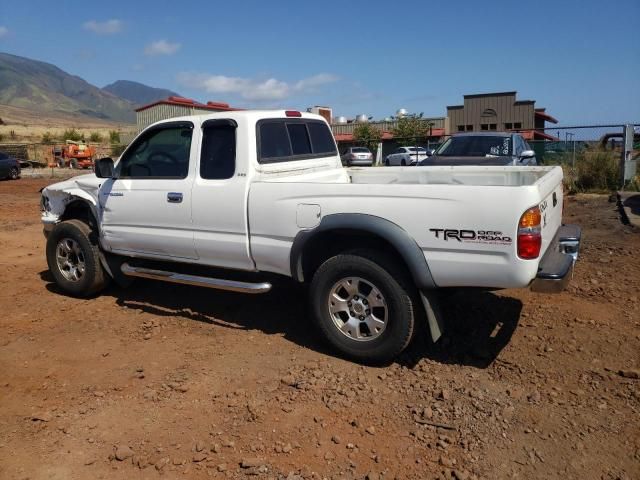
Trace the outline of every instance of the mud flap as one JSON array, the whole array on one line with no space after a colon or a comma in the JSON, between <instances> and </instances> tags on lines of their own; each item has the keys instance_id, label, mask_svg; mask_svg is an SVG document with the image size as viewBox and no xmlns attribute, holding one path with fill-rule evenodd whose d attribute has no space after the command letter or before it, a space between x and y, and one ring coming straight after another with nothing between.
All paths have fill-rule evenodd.
<instances>
[{"instance_id":1,"label":"mud flap","mask_svg":"<svg viewBox=\"0 0 640 480\"><path fill-rule=\"evenodd\" d=\"M420 291L420 296L424 307L431 336L433 343L437 342L441 337L444 331L444 327L442 321L442 314L437 296L433 291L427 292Z\"/></svg>"}]
</instances>

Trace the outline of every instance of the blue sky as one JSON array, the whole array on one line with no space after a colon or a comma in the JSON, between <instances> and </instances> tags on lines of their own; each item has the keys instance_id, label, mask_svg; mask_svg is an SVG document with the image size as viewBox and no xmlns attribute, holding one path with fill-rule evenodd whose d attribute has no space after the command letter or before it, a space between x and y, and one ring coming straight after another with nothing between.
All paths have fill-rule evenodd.
<instances>
[{"instance_id":1,"label":"blue sky","mask_svg":"<svg viewBox=\"0 0 640 480\"><path fill-rule=\"evenodd\" d=\"M640 122L640 0L619 0L606 3L589 0L520 2L514 1L340 1L187 1L166 3L159 1L31 1L0 3L0 51L49 62L100 87L122 78L171 89L199 101L216 100L244 107L288 107L302 109L315 104L332 106L336 115L354 116L363 112L378 118L393 114L400 107L429 116L446 116L446 105L460 104L464 94L517 90L519 99L533 99L564 124Z\"/></svg>"}]
</instances>

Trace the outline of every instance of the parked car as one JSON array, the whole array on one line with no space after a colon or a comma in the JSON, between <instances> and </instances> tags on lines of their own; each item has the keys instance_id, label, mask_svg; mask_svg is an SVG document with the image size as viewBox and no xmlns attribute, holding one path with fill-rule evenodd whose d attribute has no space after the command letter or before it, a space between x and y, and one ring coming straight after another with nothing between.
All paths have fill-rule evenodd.
<instances>
[{"instance_id":1,"label":"parked car","mask_svg":"<svg viewBox=\"0 0 640 480\"><path fill-rule=\"evenodd\" d=\"M3 152L0 152L0 179L4 179L8 178L14 180L19 178L21 174L21 169L20 162L16 159Z\"/></svg>"},{"instance_id":2,"label":"parked car","mask_svg":"<svg viewBox=\"0 0 640 480\"><path fill-rule=\"evenodd\" d=\"M368 148L364 147L349 147L341 156L341 160L343 165L350 166L371 166L373 163L373 154Z\"/></svg>"},{"instance_id":3,"label":"parked car","mask_svg":"<svg viewBox=\"0 0 640 480\"><path fill-rule=\"evenodd\" d=\"M524 166L537 165L535 153L520 134L507 132L469 132L456 134L448 139L431 155L420 162L419 166L443 166L484 165L505 166L509 165Z\"/></svg>"},{"instance_id":4,"label":"parked car","mask_svg":"<svg viewBox=\"0 0 640 480\"><path fill-rule=\"evenodd\" d=\"M41 200L48 267L61 292L80 297L95 295L112 279L124 286L137 277L251 294L268 293L275 275L306 284L318 333L342 355L365 362L388 362L407 347L423 318L435 342L440 338L445 324L437 305L437 290L444 287L523 288L548 292L562 291L570 280L580 241L580 227L562 224L562 167L450 167L416 170L398 167L343 169L329 125L322 116L295 111L255 111L247 110L173 118L147 126L127 148L116 164L109 158L98 159L93 174L78 176L43 188ZM281 295L300 295L297 290L283 289Z\"/></svg>"},{"instance_id":5,"label":"parked car","mask_svg":"<svg viewBox=\"0 0 640 480\"><path fill-rule=\"evenodd\" d=\"M424 147L406 146L404 147L400 147L390 154L385 158L385 165L390 166L402 166L415 165L428 156L428 152Z\"/></svg>"}]
</instances>

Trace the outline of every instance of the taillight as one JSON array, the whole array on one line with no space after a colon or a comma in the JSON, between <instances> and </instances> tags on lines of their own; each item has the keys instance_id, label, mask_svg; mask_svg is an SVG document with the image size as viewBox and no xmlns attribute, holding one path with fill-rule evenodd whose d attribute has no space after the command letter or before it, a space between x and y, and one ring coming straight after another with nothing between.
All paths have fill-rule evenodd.
<instances>
[{"instance_id":1,"label":"taillight","mask_svg":"<svg viewBox=\"0 0 640 480\"><path fill-rule=\"evenodd\" d=\"M518 257L525 259L534 259L539 256L542 242L541 233L541 216L540 209L536 206L524 212L520 219L518 229L517 243Z\"/></svg>"}]
</instances>

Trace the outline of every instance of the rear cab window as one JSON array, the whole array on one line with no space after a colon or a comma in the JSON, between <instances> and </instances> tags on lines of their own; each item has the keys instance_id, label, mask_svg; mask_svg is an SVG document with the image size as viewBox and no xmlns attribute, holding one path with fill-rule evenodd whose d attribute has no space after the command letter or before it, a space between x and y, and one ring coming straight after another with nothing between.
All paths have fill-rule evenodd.
<instances>
[{"instance_id":1,"label":"rear cab window","mask_svg":"<svg viewBox=\"0 0 640 480\"><path fill-rule=\"evenodd\" d=\"M282 118L280 119L265 119L257 122L258 160L261 164L293 161L310 159L330 156L338 154L333 136L326 123L316 120L300 118Z\"/></svg>"}]
</instances>

